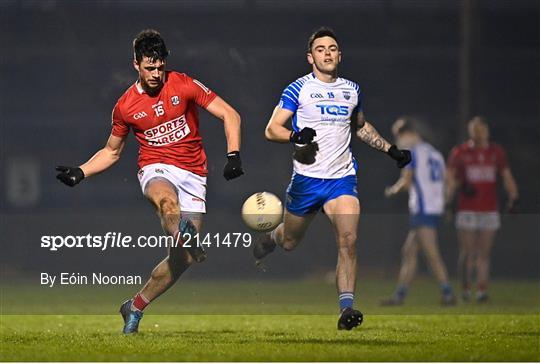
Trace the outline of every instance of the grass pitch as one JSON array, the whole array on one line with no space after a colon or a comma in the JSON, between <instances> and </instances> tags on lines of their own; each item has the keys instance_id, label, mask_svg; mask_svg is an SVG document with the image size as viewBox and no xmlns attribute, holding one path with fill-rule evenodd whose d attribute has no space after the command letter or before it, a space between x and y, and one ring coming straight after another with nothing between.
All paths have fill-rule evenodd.
<instances>
[{"instance_id":1,"label":"grass pitch","mask_svg":"<svg viewBox=\"0 0 540 364\"><path fill-rule=\"evenodd\" d=\"M125 337L121 334L122 320L116 312L122 299L129 296L134 287L88 289L72 287L61 292L24 285L2 287L2 314L0 324L0 359L4 361L540 361L540 295L538 282L495 282L491 289L492 303L485 305L470 304L447 308L437 306L438 291L435 284L423 280L414 285L408 303L402 307L384 308L377 306L378 300L391 292L394 281L366 281L359 284L358 305L365 315L365 323L359 328L350 332L336 331L337 313L335 292L332 285L308 281L280 282L183 282L149 308L141 323L140 334Z\"/></svg>"}]
</instances>

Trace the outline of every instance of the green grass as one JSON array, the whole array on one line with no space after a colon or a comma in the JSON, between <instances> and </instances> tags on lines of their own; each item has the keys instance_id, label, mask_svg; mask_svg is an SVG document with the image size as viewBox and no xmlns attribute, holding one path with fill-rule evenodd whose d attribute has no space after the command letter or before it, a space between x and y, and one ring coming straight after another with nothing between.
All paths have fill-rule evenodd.
<instances>
[{"instance_id":1,"label":"green grass","mask_svg":"<svg viewBox=\"0 0 540 364\"><path fill-rule=\"evenodd\" d=\"M492 303L485 305L470 304L447 308L437 306L438 294L436 285L429 280L421 280L415 284L406 305L395 308L382 308L377 305L378 300L391 292L393 281L371 280L359 281L358 303L365 315L365 322L360 328L349 332L336 331L336 297L333 285L312 281L274 282L183 282L174 288L148 309L141 325L139 334L126 337L120 334L122 319L116 312L122 299L134 291L133 287L100 288L70 287L57 290L36 288L34 284L1 285L0 360L5 361L540 361L540 292L536 281L521 282L505 281L494 282L491 291Z\"/></svg>"}]
</instances>

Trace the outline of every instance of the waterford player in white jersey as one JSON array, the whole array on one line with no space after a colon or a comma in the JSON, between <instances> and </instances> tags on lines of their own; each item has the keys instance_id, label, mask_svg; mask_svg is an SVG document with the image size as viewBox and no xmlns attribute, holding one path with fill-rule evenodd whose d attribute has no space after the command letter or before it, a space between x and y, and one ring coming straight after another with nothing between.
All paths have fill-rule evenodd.
<instances>
[{"instance_id":1,"label":"waterford player in white jersey","mask_svg":"<svg viewBox=\"0 0 540 364\"><path fill-rule=\"evenodd\" d=\"M388 153L395 160L400 168L410 162L410 152L397 149L380 136L371 124L365 120L362 110L362 94L359 86L353 82L337 76L337 67L341 60L341 54L335 34L329 28L320 28L308 40L307 60L312 66L312 73L298 79L285 89L265 131L266 139L281 143L291 143L295 145L293 177L287 191L284 222L254 245L254 257L259 260L274 250L277 244L285 250L293 250L302 239L308 226L318 211L323 209L334 227L338 248L338 258L336 280L339 295L340 315L337 328L351 330L362 322L363 317L361 312L353 308L356 274L356 257L355 242L360 209L356 187L356 163L350 149L351 135L351 122L355 123L356 135L363 141L377 150ZM292 131L284 125L292 118Z\"/></svg>"},{"instance_id":2,"label":"waterford player in white jersey","mask_svg":"<svg viewBox=\"0 0 540 364\"><path fill-rule=\"evenodd\" d=\"M400 118L394 123L392 130L398 146L410 149L412 153L412 162L403 170L400 178L395 184L384 191L387 198L405 190L409 191L410 229L402 249L402 261L396 290L390 298L380 303L384 305L399 305L404 302L417 268L417 258L420 247L423 250L430 266L440 285L443 305L451 305L456 303L449 280L446 268L439 251L437 237L437 227L445 206L445 191L444 181L445 165L443 156L432 145L423 141L415 129L411 120L407 118Z\"/></svg>"}]
</instances>

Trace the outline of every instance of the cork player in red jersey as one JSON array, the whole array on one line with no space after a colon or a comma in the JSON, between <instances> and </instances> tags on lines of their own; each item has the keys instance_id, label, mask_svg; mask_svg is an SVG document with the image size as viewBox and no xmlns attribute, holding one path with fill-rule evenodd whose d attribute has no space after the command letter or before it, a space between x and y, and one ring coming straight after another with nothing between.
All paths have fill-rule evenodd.
<instances>
[{"instance_id":1,"label":"cork player in red jersey","mask_svg":"<svg viewBox=\"0 0 540 364\"><path fill-rule=\"evenodd\" d=\"M206 211L206 187L207 161L199 130L198 105L223 121L227 145L227 159L223 174L228 181L243 174L240 156L240 116L232 107L203 84L183 73L166 70L166 59L169 53L159 31L148 29L139 33L133 41L134 58L133 65L138 74L138 79L120 98L112 111L112 130L106 145L85 163L77 167L57 166L59 180L69 186L73 187L87 177L103 172L119 160L126 139L131 128L139 144L138 176L143 194L154 205L165 233L177 240L186 234L193 235L201 230L202 216ZM201 247L185 248L181 245L169 248L168 256L155 267L143 288L132 298L123 303L120 310L125 324L123 332L127 334L137 332L144 308L174 284L185 270L195 261L200 262L207 256Z\"/></svg>"},{"instance_id":2,"label":"cork player in red jersey","mask_svg":"<svg viewBox=\"0 0 540 364\"><path fill-rule=\"evenodd\" d=\"M490 254L496 232L500 226L499 206L497 199L497 176L501 176L507 195L507 210L513 210L518 198L518 189L510 168L505 151L502 146L489 142L489 128L484 118L478 116L471 119L468 125L469 140L453 148L449 157L447 175L447 202L452 201L456 190L459 189L457 212L455 220L460 247L458 270L462 278L464 301L470 301L471 291L472 272L476 268L477 276L477 287L476 298L479 303L488 302L487 288L489 276Z\"/></svg>"}]
</instances>

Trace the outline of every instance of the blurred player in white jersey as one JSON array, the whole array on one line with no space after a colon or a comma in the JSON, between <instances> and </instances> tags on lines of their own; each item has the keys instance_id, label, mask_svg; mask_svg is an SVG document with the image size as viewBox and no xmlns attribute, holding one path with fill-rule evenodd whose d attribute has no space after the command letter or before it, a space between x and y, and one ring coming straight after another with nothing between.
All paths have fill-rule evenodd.
<instances>
[{"instance_id":1,"label":"blurred player in white jersey","mask_svg":"<svg viewBox=\"0 0 540 364\"><path fill-rule=\"evenodd\" d=\"M400 118L393 124L392 131L399 147L410 149L412 153L412 162L402 170L401 176L395 184L385 189L385 197L391 197L403 191L409 191L410 229L402 249L402 261L396 290L390 298L381 302L384 305L399 305L403 303L406 297L417 268L417 258L419 250L422 249L434 274L440 285L443 305L450 305L455 304L455 298L448 277L447 271L438 249L437 228L445 207L444 194L444 183L445 165L443 156L431 145L423 140L415 129L413 121L408 118Z\"/></svg>"},{"instance_id":2,"label":"blurred player in white jersey","mask_svg":"<svg viewBox=\"0 0 540 364\"><path fill-rule=\"evenodd\" d=\"M327 28L321 28L311 35L308 42L307 59L312 68L312 73L298 79L286 88L266 127L265 135L268 140L281 143L293 143L295 148L293 177L287 191L284 221L276 229L259 240L254 247L254 257L259 260L274 250L277 245L288 251L294 249L301 241L309 225L318 211L322 209L331 221L335 231L338 249L336 280L339 297L340 315L337 328L349 330L361 324L363 317L361 312L353 308L356 274L356 234L361 205L357 199L356 178L357 164L351 152L351 119L356 122L355 129L358 137L373 148L389 154L401 168L410 162L410 152L400 150L383 139L371 124L365 120L362 108L362 93L358 84L337 76L337 67L341 60L341 53L335 33ZM284 126L292 118L292 131Z\"/></svg>"}]
</instances>

